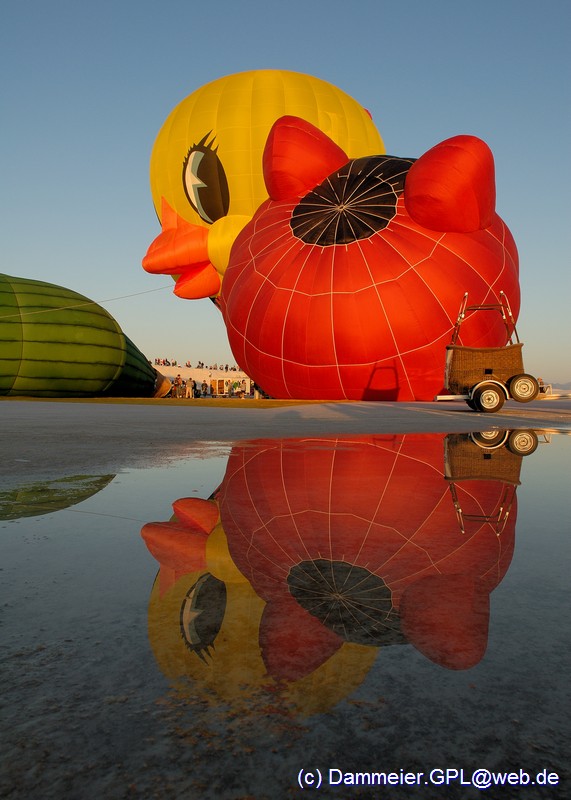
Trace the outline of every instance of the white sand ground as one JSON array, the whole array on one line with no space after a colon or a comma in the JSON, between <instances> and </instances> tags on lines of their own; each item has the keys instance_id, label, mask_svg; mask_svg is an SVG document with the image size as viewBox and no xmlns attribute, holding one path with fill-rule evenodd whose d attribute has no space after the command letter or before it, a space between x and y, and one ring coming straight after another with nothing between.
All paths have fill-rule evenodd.
<instances>
[{"instance_id":1,"label":"white sand ground","mask_svg":"<svg viewBox=\"0 0 571 800\"><path fill-rule=\"evenodd\" d=\"M521 404L509 400L498 414L473 413L464 402L424 403L285 403L277 407L254 400L227 400L221 405L209 400L157 400L143 404L124 402L89 402L35 401L0 399L0 479L6 486L70 475L116 472L123 468L151 466L186 457L210 442L323 435L430 432L465 432L495 429L532 429L571 432L571 398L561 398Z\"/></svg>"}]
</instances>

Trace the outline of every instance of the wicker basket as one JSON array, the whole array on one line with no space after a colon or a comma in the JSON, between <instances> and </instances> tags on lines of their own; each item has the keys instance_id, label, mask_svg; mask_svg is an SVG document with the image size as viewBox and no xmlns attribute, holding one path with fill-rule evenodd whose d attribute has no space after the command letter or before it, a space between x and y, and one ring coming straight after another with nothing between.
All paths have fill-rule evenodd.
<instances>
[{"instance_id":1,"label":"wicker basket","mask_svg":"<svg viewBox=\"0 0 571 800\"><path fill-rule=\"evenodd\" d=\"M476 444L465 434L449 434L445 440L445 479L452 481L456 481L480 479L485 480L494 480L519 486L522 457L510 452L505 446L492 450L483 449Z\"/></svg>"},{"instance_id":2,"label":"wicker basket","mask_svg":"<svg viewBox=\"0 0 571 800\"><path fill-rule=\"evenodd\" d=\"M447 345L445 382L448 389L455 394L466 394L474 385L487 378L499 380L505 384L511 377L523 373L522 343L515 343L505 347L497 348L473 348L456 345Z\"/></svg>"}]
</instances>

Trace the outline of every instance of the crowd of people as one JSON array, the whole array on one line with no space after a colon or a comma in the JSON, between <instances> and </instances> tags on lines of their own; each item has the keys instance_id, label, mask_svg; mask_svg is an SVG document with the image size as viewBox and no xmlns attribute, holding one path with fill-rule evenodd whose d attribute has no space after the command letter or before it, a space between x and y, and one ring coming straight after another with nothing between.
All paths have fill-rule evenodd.
<instances>
[{"instance_id":1,"label":"crowd of people","mask_svg":"<svg viewBox=\"0 0 571 800\"><path fill-rule=\"evenodd\" d=\"M168 397L188 399L204 397L257 397L261 396L261 391L247 375L236 365L217 363L207 364L200 360L194 364L189 360L183 363L174 358L154 358L154 364L158 372L162 372L168 377L171 383L171 388Z\"/></svg>"},{"instance_id":2,"label":"crowd of people","mask_svg":"<svg viewBox=\"0 0 571 800\"><path fill-rule=\"evenodd\" d=\"M250 381L245 379L227 380L212 380L209 384L205 379L201 382L197 381L193 378L183 379L179 372L174 378L169 396L175 398L182 398L191 399L205 397L226 396L239 398L250 395L254 390L253 385Z\"/></svg>"},{"instance_id":3,"label":"crowd of people","mask_svg":"<svg viewBox=\"0 0 571 800\"><path fill-rule=\"evenodd\" d=\"M194 368L199 369L218 370L227 372L232 371L240 371L237 365L222 364L215 363L208 366L202 361L198 361L194 367ZM155 358L154 361L155 366L181 366L176 359L160 358ZM193 368L191 361L186 361L184 365L187 368Z\"/></svg>"}]
</instances>

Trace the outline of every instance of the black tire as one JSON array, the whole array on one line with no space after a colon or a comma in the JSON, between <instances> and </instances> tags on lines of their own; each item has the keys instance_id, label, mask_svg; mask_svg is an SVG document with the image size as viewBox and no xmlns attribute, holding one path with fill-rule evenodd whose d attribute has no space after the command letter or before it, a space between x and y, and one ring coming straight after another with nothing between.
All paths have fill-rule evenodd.
<instances>
[{"instance_id":1,"label":"black tire","mask_svg":"<svg viewBox=\"0 0 571 800\"><path fill-rule=\"evenodd\" d=\"M532 430L514 430L509 435L507 445L507 449L515 455L524 456L530 455L537 449L539 440L537 434Z\"/></svg>"},{"instance_id":2,"label":"black tire","mask_svg":"<svg viewBox=\"0 0 571 800\"><path fill-rule=\"evenodd\" d=\"M470 434L470 437L475 444L484 449L496 449L506 444L507 434L504 430L500 431L495 430L493 431L484 431L474 432Z\"/></svg>"},{"instance_id":3,"label":"black tire","mask_svg":"<svg viewBox=\"0 0 571 800\"><path fill-rule=\"evenodd\" d=\"M529 402L535 399L539 393L539 384L535 377L524 373L511 377L508 382L508 389L511 397L518 402L525 403Z\"/></svg>"},{"instance_id":4,"label":"black tire","mask_svg":"<svg viewBox=\"0 0 571 800\"><path fill-rule=\"evenodd\" d=\"M474 399L468 399L464 402L473 410L478 410L476 405L473 400Z\"/></svg>"},{"instance_id":5,"label":"black tire","mask_svg":"<svg viewBox=\"0 0 571 800\"><path fill-rule=\"evenodd\" d=\"M505 397L501 388L492 383L482 384L474 393L473 398L477 410L486 413L494 413L500 410L503 406L505 401Z\"/></svg>"}]
</instances>

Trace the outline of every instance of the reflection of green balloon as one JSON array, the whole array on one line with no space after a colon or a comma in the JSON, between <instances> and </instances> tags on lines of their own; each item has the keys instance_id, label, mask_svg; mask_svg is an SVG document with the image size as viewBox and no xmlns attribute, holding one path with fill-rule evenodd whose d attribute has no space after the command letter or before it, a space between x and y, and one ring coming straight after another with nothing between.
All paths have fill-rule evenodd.
<instances>
[{"instance_id":1,"label":"reflection of green balloon","mask_svg":"<svg viewBox=\"0 0 571 800\"><path fill-rule=\"evenodd\" d=\"M58 511L81 502L105 488L115 476L110 474L97 476L71 476L41 483L34 483L4 492L0 491L0 520L18 519L24 517L37 516Z\"/></svg>"},{"instance_id":2,"label":"reflection of green balloon","mask_svg":"<svg viewBox=\"0 0 571 800\"><path fill-rule=\"evenodd\" d=\"M102 307L69 289L35 280L0 275L0 395L47 397L77 397L107 394L125 396L152 396L155 392L158 374L145 357L124 334L112 316Z\"/></svg>"}]
</instances>

